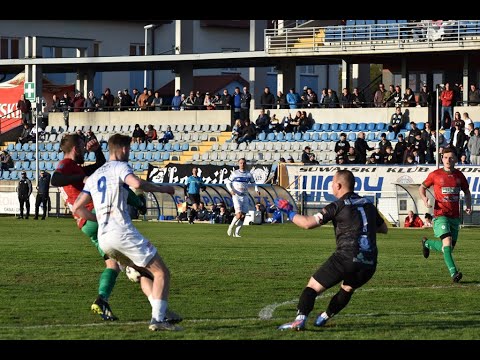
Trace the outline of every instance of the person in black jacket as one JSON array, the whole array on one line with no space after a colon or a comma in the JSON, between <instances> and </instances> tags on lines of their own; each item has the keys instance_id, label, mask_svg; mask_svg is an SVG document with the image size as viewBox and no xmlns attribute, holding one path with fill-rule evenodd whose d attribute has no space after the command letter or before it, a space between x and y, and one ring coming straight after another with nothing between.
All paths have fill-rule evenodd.
<instances>
[{"instance_id":1,"label":"person in black jacket","mask_svg":"<svg viewBox=\"0 0 480 360\"><path fill-rule=\"evenodd\" d=\"M372 151L370 150L374 150L374 148L369 146L367 142L365 140L365 133L363 132L359 132L355 141L354 145L356 152L358 156L358 163L361 164L366 164L367 154L366 155L367 150Z\"/></svg>"},{"instance_id":2,"label":"person in black jacket","mask_svg":"<svg viewBox=\"0 0 480 360\"><path fill-rule=\"evenodd\" d=\"M25 203L26 214L25 212L25 219L29 218L30 205L29 198L32 192L32 186L31 182L27 177L25 171L22 171L21 176L17 188L17 192L20 205L20 214L17 219L24 219L24 213L23 208Z\"/></svg>"},{"instance_id":3,"label":"person in black jacket","mask_svg":"<svg viewBox=\"0 0 480 360\"><path fill-rule=\"evenodd\" d=\"M43 211L42 220L45 220L46 216L48 212L50 201L49 193L50 181L51 175L47 172L41 169L36 188L37 192L35 206L35 213L34 220L38 220L38 217L40 204L42 204Z\"/></svg>"}]
</instances>

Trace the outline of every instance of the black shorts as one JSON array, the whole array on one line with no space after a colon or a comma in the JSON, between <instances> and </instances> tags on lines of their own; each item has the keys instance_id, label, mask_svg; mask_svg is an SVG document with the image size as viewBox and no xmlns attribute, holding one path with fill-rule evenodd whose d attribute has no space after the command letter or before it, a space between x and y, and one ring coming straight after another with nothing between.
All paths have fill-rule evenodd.
<instances>
[{"instance_id":1,"label":"black shorts","mask_svg":"<svg viewBox=\"0 0 480 360\"><path fill-rule=\"evenodd\" d=\"M200 194L190 194L189 192L188 196L190 200L190 201L192 204L196 204L199 205L200 203Z\"/></svg>"},{"instance_id":2,"label":"black shorts","mask_svg":"<svg viewBox=\"0 0 480 360\"><path fill-rule=\"evenodd\" d=\"M372 266L367 266L363 264L353 262L353 255L348 257L335 253L312 275L314 279L327 289L337 284L342 281L344 285L350 286L355 289L359 288L370 280L376 271L376 264Z\"/></svg>"}]
</instances>

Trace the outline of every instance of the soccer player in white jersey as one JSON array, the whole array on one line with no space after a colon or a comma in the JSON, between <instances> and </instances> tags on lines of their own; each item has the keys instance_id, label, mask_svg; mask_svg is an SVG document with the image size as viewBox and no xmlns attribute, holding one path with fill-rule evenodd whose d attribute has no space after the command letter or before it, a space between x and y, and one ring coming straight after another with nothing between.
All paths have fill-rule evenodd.
<instances>
[{"instance_id":1,"label":"soccer player in white jersey","mask_svg":"<svg viewBox=\"0 0 480 360\"><path fill-rule=\"evenodd\" d=\"M255 180L250 172L246 170L246 161L244 157L238 160L239 169L233 171L225 183L228 190L231 193L235 211L235 215L227 231L228 236L241 237L240 232L241 228L242 228L245 216L248 211L248 184L252 183L255 184L255 190L259 196L260 194L258 187L255 183ZM233 230L236 225L235 231Z\"/></svg>"},{"instance_id":2,"label":"soccer player in white jersey","mask_svg":"<svg viewBox=\"0 0 480 360\"><path fill-rule=\"evenodd\" d=\"M153 331L162 330L179 330L180 328L166 321L170 280L169 270L153 245L133 226L127 207L128 188L141 189L147 192L159 192L173 194L175 190L170 186L163 186L144 181L136 176L127 161L129 157L131 137L115 134L109 140L110 161L104 164L88 178L82 192L78 197L73 207L74 214L91 221L98 221L98 235L99 245L106 254L123 265L132 267L151 276L153 281L146 276L141 276L142 290L146 285L149 299L152 309L152 316L149 329ZM92 199L97 213L93 214L85 207Z\"/></svg>"}]
</instances>

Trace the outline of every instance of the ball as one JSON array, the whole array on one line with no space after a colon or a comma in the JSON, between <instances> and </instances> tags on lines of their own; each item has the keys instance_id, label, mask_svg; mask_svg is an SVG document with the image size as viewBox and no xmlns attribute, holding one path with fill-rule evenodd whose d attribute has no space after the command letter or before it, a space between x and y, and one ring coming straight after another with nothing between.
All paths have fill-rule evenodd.
<instances>
[{"instance_id":1,"label":"ball","mask_svg":"<svg viewBox=\"0 0 480 360\"><path fill-rule=\"evenodd\" d=\"M131 267L127 266L126 265L125 272L129 280L133 282L139 282L140 280L141 274L135 269Z\"/></svg>"}]
</instances>

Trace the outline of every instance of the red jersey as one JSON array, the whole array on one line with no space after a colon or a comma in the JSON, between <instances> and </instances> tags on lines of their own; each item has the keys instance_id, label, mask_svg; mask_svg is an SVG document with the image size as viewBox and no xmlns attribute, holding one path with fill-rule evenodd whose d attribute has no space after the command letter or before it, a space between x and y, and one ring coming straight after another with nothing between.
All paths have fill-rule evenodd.
<instances>
[{"instance_id":1,"label":"red jersey","mask_svg":"<svg viewBox=\"0 0 480 360\"><path fill-rule=\"evenodd\" d=\"M452 218L459 218L460 214L459 207L460 190L465 192L469 187L468 183L463 173L456 169L451 172L447 172L442 168L431 172L423 183L423 185L427 188L433 185L434 189L435 204L434 207L434 216L446 216Z\"/></svg>"},{"instance_id":2,"label":"red jersey","mask_svg":"<svg viewBox=\"0 0 480 360\"><path fill-rule=\"evenodd\" d=\"M65 186L60 188L62 196L66 202L72 212L73 205L75 201L83 189L84 185L83 181L80 181L73 184ZM55 171L62 174L67 175L79 175L81 174L86 176L83 168L72 159L62 159L59 163ZM87 220L86 220L74 215L75 220L76 219L78 227L81 228L83 227ZM93 202L91 202L86 205L87 209L91 211L94 207Z\"/></svg>"}]
</instances>

